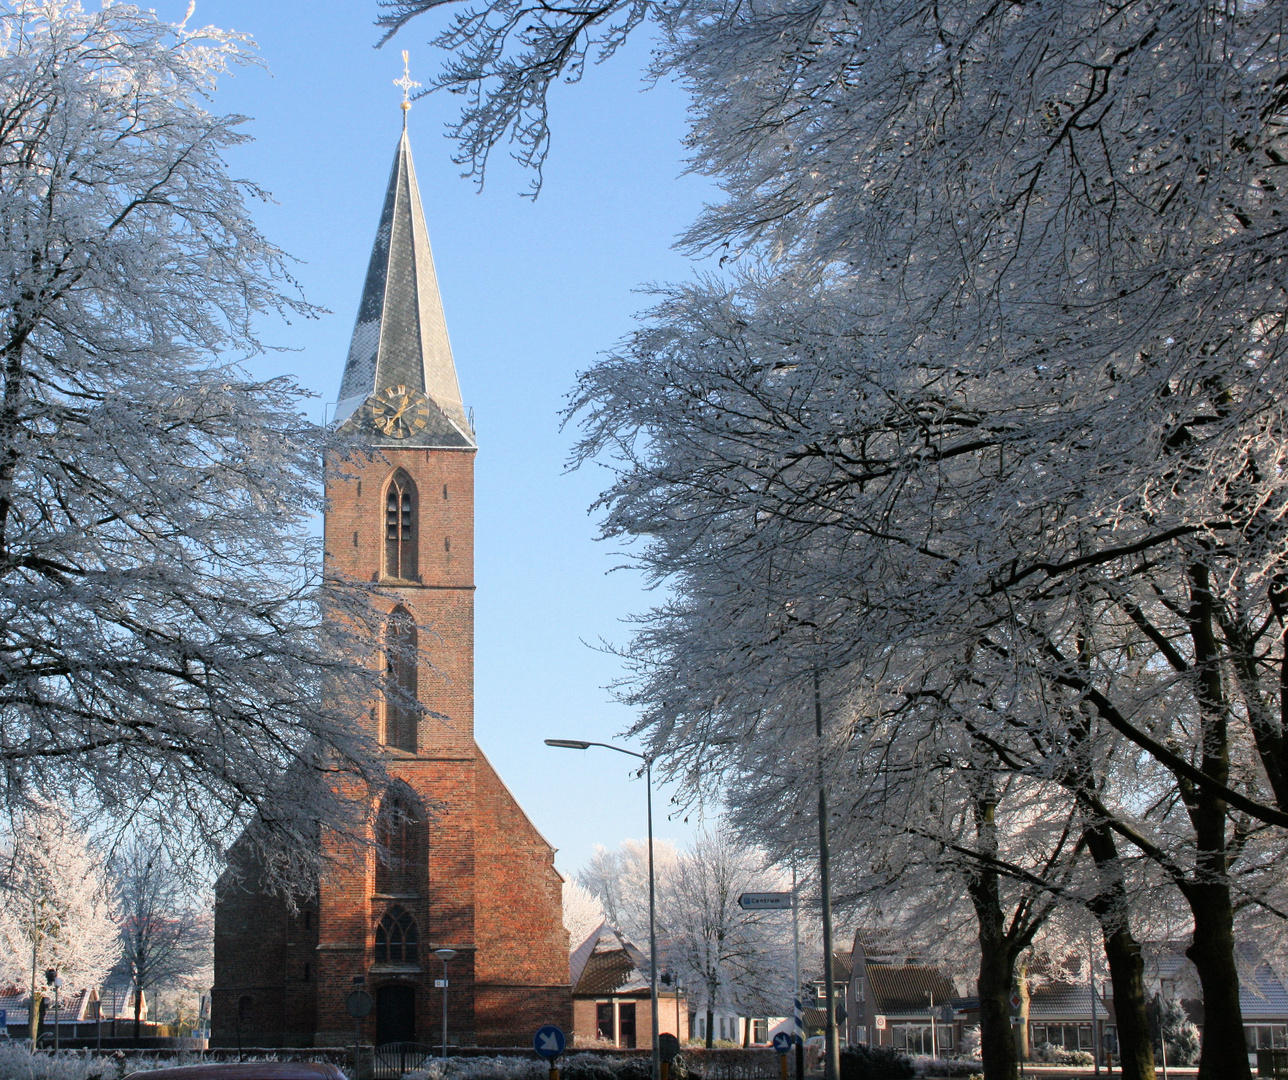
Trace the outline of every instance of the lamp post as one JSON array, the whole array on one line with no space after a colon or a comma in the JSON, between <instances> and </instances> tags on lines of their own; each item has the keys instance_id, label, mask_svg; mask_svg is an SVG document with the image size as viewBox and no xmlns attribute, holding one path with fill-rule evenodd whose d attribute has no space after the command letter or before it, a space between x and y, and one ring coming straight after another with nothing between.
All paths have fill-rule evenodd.
<instances>
[{"instance_id":1,"label":"lamp post","mask_svg":"<svg viewBox=\"0 0 1288 1080\"><path fill-rule=\"evenodd\" d=\"M59 1023L60 1001L60 991L64 981L55 968L51 968L46 973L46 982L54 988L54 1047L56 1054L60 1049L60 1028Z\"/></svg>"},{"instance_id":2,"label":"lamp post","mask_svg":"<svg viewBox=\"0 0 1288 1080\"><path fill-rule=\"evenodd\" d=\"M629 750L610 744L582 740L546 739L545 744L553 747L584 750L594 746L610 749L641 760L644 764L646 783L649 875L649 927L650 949L651 1025L652 1080L660 1080L659 1015L656 934L655 888L652 805L651 794L651 756Z\"/></svg>"},{"instance_id":3,"label":"lamp post","mask_svg":"<svg viewBox=\"0 0 1288 1080\"><path fill-rule=\"evenodd\" d=\"M457 955L456 950L449 948L435 949L435 955L443 962L442 999L442 1059L447 1059L448 1014L448 972L447 963Z\"/></svg>"}]
</instances>

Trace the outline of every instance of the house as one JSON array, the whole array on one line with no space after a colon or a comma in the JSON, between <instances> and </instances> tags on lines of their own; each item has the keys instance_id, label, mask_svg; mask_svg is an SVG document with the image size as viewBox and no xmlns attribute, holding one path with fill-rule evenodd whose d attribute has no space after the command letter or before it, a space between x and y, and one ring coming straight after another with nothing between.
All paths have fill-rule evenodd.
<instances>
[{"instance_id":1,"label":"house","mask_svg":"<svg viewBox=\"0 0 1288 1080\"><path fill-rule=\"evenodd\" d=\"M84 989L61 995L56 1015L52 995L44 1000L41 1030L45 1038L52 1039L55 1020L59 1028L60 1041L85 1038L96 1032L99 1019L105 1026L116 1017L120 1023L118 1030L123 1033L127 1030L124 1024L133 1022L133 986L126 985L118 987L104 987L100 990ZM5 1028L11 1038L29 1038L30 997L27 992L14 986L0 992L0 1008L4 1013ZM146 995L141 1010L141 1019L146 1021L148 1014Z\"/></svg>"},{"instance_id":2,"label":"house","mask_svg":"<svg viewBox=\"0 0 1288 1080\"><path fill-rule=\"evenodd\" d=\"M954 982L938 968L898 953L876 935L860 930L855 934L846 999L846 1025L848 1041L893 1047L907 1053L949 1055L960 1045L962 1020L957 1014L961 1000Z\"/></svg>"},{"instance_id":3,"label":"house","mask_svg":"<svg viewBox=\"0 0 1288 1080\"><path fill-rule=\"evenodd\" d=\"M806 1038L826 1034L826 982L822 978L813 980L805 987L802 1002L802 1020ZM852 1007L848 995L851 981L853 960L852 955L837 950L833 955L834 1001L849 1013ZM847 1022L838 1015L838 1038L843 1046L849 1041Z\"/></svg>"},{"instance_id":4,"label":"house","mask_svg":"<svg viewBox=\"0 0 1288 1080\"><path fill-rule=\"evenodd\" d=\"M1250 1057L1254 1062L1257 1050L1288 1049L1288 990L1283 979L1252 944L1245 942L1238 946L1241 973L1240 1006L1243 1018L1245 1039ZM1190 1018L1202 1032L1204 1021L1202 994L1196 970L1184 952L1185 942L1154 943L1144 949L1146 982L1165 998L1179 1000Z\"/></svg>"},{"instance_id":5,"label":"house","mask_svg":"<svg viewBox=\"0 0 1288 1080\"><path fill-rule=\"evenodd\" d=\"M570 954L569 969L573 1007L573 1037L575 1045L606 1044L622 1048L650 1046L652 1041L650 968L648 957L614 927L605 920ZM659 987L659 1032L674 1034L683 1042L689 1038L689 1014L687 998L683 990Z\"/></svg>"},{"instance_id":6,"label":"house","mask_svg":"<svg viewBox=\"0 0 1288 1080\"><path fill-rule=\"evenodd\" d=\"M1032 1058L1034 1049L1045 1044L1065 1049L1092 1052L1099 1046L1102 1060L1108 1055L1116 1055L1118 1051L1115 1016L1107 977L1104 982L1097 980L1094 997L1089 981L1041 983L1030 988L1027 1012L1028 1056Z\"/></svg>"}]
</instances>

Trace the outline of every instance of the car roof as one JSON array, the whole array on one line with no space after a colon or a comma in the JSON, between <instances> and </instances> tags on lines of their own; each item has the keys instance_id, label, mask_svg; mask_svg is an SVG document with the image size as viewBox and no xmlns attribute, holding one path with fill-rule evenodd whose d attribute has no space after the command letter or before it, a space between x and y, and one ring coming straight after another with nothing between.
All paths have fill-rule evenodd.
<instances>
[{"instance_id":1,"label":"car roof","mask_svg":"<svg viewBox=\"0 0 1288 1080\"><path fill-rule=\"evenodd\" d=\"M218 1062L141 1071L128 1074L126 1080L137 1078L149 1080L344 1080L344 1075L336 1065L320 1062L298 1062L265 1061L261 1062Z\"/></svg>"}]
</instances>

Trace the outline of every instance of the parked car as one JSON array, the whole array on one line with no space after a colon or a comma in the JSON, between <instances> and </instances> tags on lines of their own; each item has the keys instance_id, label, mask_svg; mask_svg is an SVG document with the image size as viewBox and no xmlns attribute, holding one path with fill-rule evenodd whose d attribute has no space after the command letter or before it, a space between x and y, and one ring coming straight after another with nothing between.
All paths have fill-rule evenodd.
<instances>
[{"instance_id":1,"label":"parked car","mask_svg":"<svg viewBox=\"0 0 1288 1080\"><path fill-rule=\"evenodd\" d=\"M293 1062L268 1061L264 1062L218 1062L134 1072L127 1075L126 1080L345 1080L344 1074L336 1065L320 1062Z\"/></svg>"}]
</instances>

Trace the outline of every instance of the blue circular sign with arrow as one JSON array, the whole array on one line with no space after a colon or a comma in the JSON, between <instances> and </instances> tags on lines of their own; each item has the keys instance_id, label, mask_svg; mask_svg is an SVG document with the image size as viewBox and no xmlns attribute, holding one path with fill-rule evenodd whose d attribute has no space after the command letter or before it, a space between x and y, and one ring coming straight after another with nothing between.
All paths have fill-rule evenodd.
<instances>
[{"instance_id":1,"label":"blue circular sign with arrow","mask_svg":"<svg viewBox=\"0 0 1288 1080\"><path fill-rule=\"evenodd\" d=\"M543 1058L550 1060L557 1058L566 1050L566 1036L560 1028L554 1025L544 1025L536 1031L534 1038L534 1047L537 1054Z\"/></svg>"},{"instance_id":2,"label":"blue circular sign with arrow","mask_svg":"<svg viewBox=\"0 0 1288 1080\"><path fill-rule=\"evenodd\" d=\"M792 1035L785 1031L781 1031L774 1035L772 1042L773 1049L780 1054L787 1054L791 1049L794 1043Z\"/></svg>"}]
</instances>

